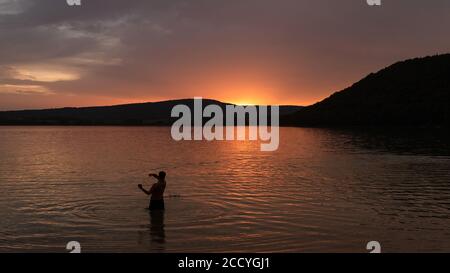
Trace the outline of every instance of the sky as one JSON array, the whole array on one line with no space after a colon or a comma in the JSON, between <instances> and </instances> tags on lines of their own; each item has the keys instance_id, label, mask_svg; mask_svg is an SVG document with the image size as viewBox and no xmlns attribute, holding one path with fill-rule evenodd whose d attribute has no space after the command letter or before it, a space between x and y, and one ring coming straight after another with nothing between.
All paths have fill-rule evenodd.
<instances>
[{"instance_id":1,"label":"sky","mask_svg":"<svg viewBox=\"0 0 450 273\"><path fill-rule=\"evenodd\" d=\"M307 105L312 104L391 64L404 59L450 52L450 0L383 0L380 7L368 6L365 0L185 0L82 0L82 6L68 6L65 0L0 0L0 110L106 105L198 97L210 98L240 104L274 104Z\"/></svg>"}]
</instances>

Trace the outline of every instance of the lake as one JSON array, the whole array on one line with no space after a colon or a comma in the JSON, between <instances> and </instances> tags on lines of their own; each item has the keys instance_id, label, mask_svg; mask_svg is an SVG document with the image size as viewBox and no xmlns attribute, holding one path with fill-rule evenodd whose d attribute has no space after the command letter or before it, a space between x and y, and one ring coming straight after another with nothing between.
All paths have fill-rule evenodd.
<instances>
[{"instance_id":1,"label":"lake","mask_svg":"<svg viewBox=\"0 0 450 273\"><path fill-rule=\"evenodd\" d=\"M171 139L169 127L0 127L0 252L68 252L65 245L70 241L79 241L83 252L365 252L368 241L379 241L383 252L450 252L450 147L447 134L409 130L400 132L355 131L299 128L280 128L280 148L275 152L260 152L260 143L252 141L232 141L224 142L188 141L176 142ZM148 188L153 181L146 174L161 170L167 171L166 212L149 214L148 199L137 187L140 182Z\"/></svg>"}]
</instances>

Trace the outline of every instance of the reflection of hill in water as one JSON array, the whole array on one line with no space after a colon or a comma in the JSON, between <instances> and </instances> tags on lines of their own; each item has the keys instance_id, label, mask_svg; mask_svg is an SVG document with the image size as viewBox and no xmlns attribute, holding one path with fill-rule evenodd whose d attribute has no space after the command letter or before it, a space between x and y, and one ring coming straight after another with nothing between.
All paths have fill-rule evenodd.
<instances>
[{"instance_id":1,"label":"reflection of hill in water","mask_svg":"<svg viewBox=\"0 0 450 273\"><path fill-rule=\"evenodd\" d=\"M327 143L327 145L342 145L344 149L348 149L358 151L361 149L368 150L372 150L376 153L389 153L405 155L417 155L444 156L450 156L450 131L446 130L418 130L401 128L397 129L391 129L367 128L365 129L323 129L334 135L341 139L341 144L335 143Z\"/></svg>"}]
</instances>

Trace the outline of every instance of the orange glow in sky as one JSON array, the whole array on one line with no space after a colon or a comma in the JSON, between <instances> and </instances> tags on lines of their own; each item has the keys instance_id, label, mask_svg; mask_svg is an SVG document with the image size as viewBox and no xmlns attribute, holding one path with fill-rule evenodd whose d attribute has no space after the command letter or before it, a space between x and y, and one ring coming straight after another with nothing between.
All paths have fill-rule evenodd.
<instances>
[{"instance_id":1,"label":"orange glow in sky","mask_svg":"<svg viewBox=\"0 0 450 273\"><path fill-rule=\"evenodd\" d=\"M97 106L185 99L197 97L242 105L310 105L320 101L360 80L368 75L400 60L449 52L448 28L450 17L444 4L429 4L425 13L422 5L405 5L395 1L386 8L374 9L364 5L355 5L346 1L262 1L258 0L238 1L160 1L139 1L101 0L76 10L63 4L55 6L52 1L39 1L39 8L28 1L0 0L0 18L2 25L13 26L1 30L4 38L0 40L0 110L10 110Z\"/></svg>"}]
</instances>

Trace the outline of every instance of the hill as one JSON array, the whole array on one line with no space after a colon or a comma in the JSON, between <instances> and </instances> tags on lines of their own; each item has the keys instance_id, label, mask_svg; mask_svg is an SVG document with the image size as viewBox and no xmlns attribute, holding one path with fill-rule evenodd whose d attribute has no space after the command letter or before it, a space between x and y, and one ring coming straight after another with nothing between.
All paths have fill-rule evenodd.
<instances>
[{"instance_id":1,"label":"hill","mask_svg":"<svg viewBox=\"0 0 450 273\"><path fill-rule=\"evenodd\" d=\"M407 60L399 62L380 71L369 75L345 90L335 93L328 98L311 106L305 107L293 114L282 119L282 125L297 126L341 127L346 126L408 126L431 127L448 127L450 123L449 117L450 93L450 54Z\"/></svg>"},{"instance_id":2,"label":"hill","mask_svg":"<svg viewBox=\"0 0 450 273\"><path fill-rule=\"evenodd\" d=\"M181 100L175 100L133 104L129 104L110 106L71 108L64 108L36 110L6 111L0 112L0 125L171 125L176 119L171 118L171 111L173 107L179 104L187 105L193 113L194 103L194 99L183 99ZM302 108L298 106L280 106L280 115L286 115L294 113ZM212 104L218 105L223 109L228 104L215 100L203 99L203 107Z\"/></svg>"}]
</instances>

